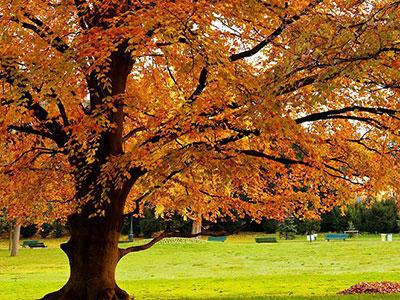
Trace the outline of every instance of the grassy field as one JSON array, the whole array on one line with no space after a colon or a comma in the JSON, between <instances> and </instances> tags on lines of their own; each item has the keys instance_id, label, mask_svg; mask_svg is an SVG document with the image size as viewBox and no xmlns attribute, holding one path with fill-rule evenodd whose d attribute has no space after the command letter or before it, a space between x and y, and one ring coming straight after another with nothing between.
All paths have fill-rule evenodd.
<instances>
[{"instance_id":1,"label":"grassy field","mask_svg":"<svg viewBox=\"0 0 400 300\"><path fill-rule=\"evenodd\" d=\"M345 242L341 241L326 242L322 240L313 243L305 242L304 237L288 242L284 241L274 244L255 244L253 235L230 236L225 243L212 242L159 244L149 250L128 255L120 262L117 272L117 280L121 286L138 299L222 299L230 300L237 299L255 300L264 299L302 299L399 299L400 295L380 296L334 296L337 292L361 281L400 281L400 238L395 235L393 243L380 242L378 236L371 236L352 239ZM51 247L44 249L21 249L18 257L10 257L7 249L0 250L0 300L35 299L62 286L68 278L68 263L64 254L56 247L62 240L44 240ZM0 247L7 247L7 241L1 241Z\"/></svg>"}]
</instances>

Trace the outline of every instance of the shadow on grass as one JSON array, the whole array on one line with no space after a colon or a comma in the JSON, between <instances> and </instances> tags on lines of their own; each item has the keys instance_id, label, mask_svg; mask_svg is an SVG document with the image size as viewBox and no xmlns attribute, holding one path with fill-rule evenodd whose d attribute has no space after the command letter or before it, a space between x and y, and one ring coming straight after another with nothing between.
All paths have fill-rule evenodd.
<instances>
[{"instance_id":1,"label":"shadow on grass","mask_svg":"<svg viewBox=\"0 0 400 300\"><path fill-rule=\"evenodd\" d=\"M400 299L400 294L392 294L388 295L374 294L370 295L362 294L357 294L355 295L337 295L315 296L271 296L267 297L263 296L258 297L229 297L207 298L181 298L178 300L203 300L207 299L212 300L365 300L375 300L381 299L385 300Z\"/></svg>"}]
</instances>

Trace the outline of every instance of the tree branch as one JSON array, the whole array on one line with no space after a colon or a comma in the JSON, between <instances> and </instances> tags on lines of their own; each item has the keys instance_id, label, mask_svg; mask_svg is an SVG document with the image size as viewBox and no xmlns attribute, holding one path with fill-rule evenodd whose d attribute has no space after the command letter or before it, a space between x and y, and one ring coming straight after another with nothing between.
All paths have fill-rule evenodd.
<instances>
[{"instance_id":1,"label":"tree branch","mask_svg":"<svg viewBox=\"0 0 400 300\"><path fill-rule=\"evenodd\" d=\"M125 216L123 217L131 216L135 214L139 213L139 205L141 201L152 193L156 190L162 187L163 185L164 184L175 176L183 171L183 169L179 169L179 170L172 171L168 176L166 176L161 183L161 184L151 187L148 191L134 201L136 205L136 207L134 211L123 215Z\"/></svg>"},{"instance_id":2,"label":"tree branch","mask_svg":"<svg viewBox=\"0 0 400 300\"><path fill-rule=\"evenodd\" d=\"M326 170L324 170L325 173L332 177L344 180L350 182L351 184L358 185L362 185L362 183L357 182L353 181L346 177L337 175L331 173Z\"/></svg>"},{"instance_id":3,"label":"tree branch","mask_svg":"<svg viewBox=\"0 0 400 300\"><path fill-rule=\"evenodd\" d=\"M282 86L278 89L277 90L276 95L278 96L290 93L295 91L299 89L309 85L312 84L317 81L318 77L318 75L314 75L300 79L296 81L292 84L289 84ZM330 76L329 78L325 78L327 79L331 79L332 77Z\"/></svg>"},{"instance_id":4,"label":"tree branch","mask_svg":"<svg viewBox=\"0 0 400 300\"><path fill-rule=\"evenodd\" d=\"M346 107L341 109L331 110L323 112L311 114L307 116L300 118L295 119L296 124L302 124L302 123L315 121L328 119L332 119L332 117L348 112L365 112L380 115L386 114L399 120L400 120L396 115L399 111L383 108L376 108L357 106Z\"/></svg>"},{"instance_id":5,"label":"tree branch","mask_svg":"<svg viewBox=\"0 0 400 300\"><path fill-rule=\"evenodd\" d=\"M15 17L12 20L20 24L23 28L31 30L44 40L50 45L54 48L61 53L65 53L69 48L69 47L61 38L57 36L53 38L54 32L48 27L44 25L42 21L28 13L29 12L24 12L23 15L32 22L35 24L24 22Z\"/></svg>"},{"instance_id":6,"label":"tree branch","mask_svg":"<svg viewBox=\"0 0 400 300\"><path fill-rule=\"evenodd\" d=\"M382 53L392 51L398 53L400 52L400 48L392 47L383 47L373 53L347 58L336 58L333 63L317 64L314 63L308 66L302 67L295 70L286 75L287 79L295 72L305 70L311 70L315 68L325 68L337 66L347 63L349 64L355 62L365 61L376 58ZM316 74L317 75L312 75L299 79L293 83L284 85L278 88L275 94L278 96L293 92L299 89L312 84L318 81L320 75ZM326 82L334 78L343 71L339 70L319 80L321 82Z\"/></svg>"},{"instance_id":7,"label":"tree branch","mask_svg":"<svg viewBox=\"0 0 400 300\"><path fill-rule=\"evenodd\" d=\"M9 129L24 133L37 135L40 136L48 138L54 140L54 136L52 134L35 129L30 126L23 126L9 125L8 127Z\"/></svg>"},{"instance_id":8,"label":"tree branch","mask_svg":"<svg viewBox=\"0 0 400 300\"><path fill-rule=\"evenodd\" d=\"M77 12L79 19L81 27L86 30L89 27L84 17L89 11L88 5L87 4L85 0L74 0L74 4L77 10ZM85 6L86 6L86 8L82 8Z\"/></svg>"},{"instance_id":9,"label":"tree branch","mask_svg":"<svg viewBox=\"0 0 400 300\"><path fill-rule=\"evenodd\" d=\"M314 0L300 12L294 15L288 19L284 19L280 26L271 34L267 38L251 49L235 54L230 56L231 61L236 61L245 58L250 57L256 54L260 51L266 46L275 40L288 26L297 21L303 16L307 15L311 10L319 4L323 2L323 0Z\"/></svg>"},{"instance_id":10,"label":"tree branch","mask_svg":"<svg viewBox=\"0 0 400 300\"><path fill-rule=\"evenodd\" d=\"M61 117L63 121L64 126L69 126L70 124L68 118L66 114L65 108L61 101L61 100L58 99L57 102L57 106L59 110Z\"/></svg>"},{"instance_id":11,"label":"tree branch","mask_svg":"<svg viewBox=\"0 0 400 300\"><path fill-rule=\"evenodd\" d=\"M23 152L12 162L8 164L3 166L4 167L10 167L12 166L20 160L27 154L31 152L37 151L41 151L37 154L54 154L58 152L58 151L51 149L39 147L35 148L33 148ZM36 155L35 157L32 162L37 158Z\"/></svg>"},{"instance_id":12,"label":"tree branch","mask_svg":"<svg viewBox=\"0 0 400 300\"><path fill-rule=\"evenodd\" d=\"M125 141L129 139L130 137L139 132L144 131L147 129L144 127L139 127L137 128L136 128L132 130L123 137L123 141Z\"/></svg>"},{"instance_id":13,"label":"tree branch","mask_svg":"<svg viewBox=\"0 0 400 300\"><path fill-rule=\"evenodd\" d=\"M265 158L271 160L287 165L299 165L312 166L307 162L295 160L288 158L271 156L259 151L253 150L239 150L238 152L246 155L261 158Z\"/></svg>"},{"instance_id":14,"label":"tree branch","mask_svg":"<svg viewBox=\"0 0 400 300\"><path fill-rule=\"evenodd\" d=\"M26 130L23 132L30 133L40 135L50 138L56 142L59 147L63 146L67 142L69 137L63 129L61 124L56 121L55 118L49 119L48 117L48 113L39 103L35 103L33 96L29 91L27 87L28 85L28 80L22 77L15 66L4 63L0 61L0 67L6 71L4 72L0 72L0 79L4 79L10 85L18 87L22 90L20 100L23 100L20 105L24 107L28 110L32 112L33 116L40 122L42 126L46 128L50 133L43 132L35 130ZM21 131L27 128L24 126L21 128L18 127L13 129Z\"/></svg>"},{"instance_id":15,"label":"tree branch","mask_svg":"<svg viewBox=\"0 0 400 300\"><path fill-rule=\"evenodd\" d=\"M208 72L207 67L203 67L200 73L198 86L197 87L190 97L188 99L190 103L194 102L198 96L202 93L206 86L207 76Z\"/></svg>"},{"instance_id":16,"label":"tree branch","mask_svg":"<svg viewBox=\"0 0 400 300\"><path fill-rule=\"evenodd\" d=\"M130 247L125 249L119 249L121 257L121 258L126 255L132 252L136 252L145 250L150 248L158 242L165 238L177 237L181 237L190 238L201 236L224 236L231 235L237 232L245 227L248 223L246 222L241 225L233 230L229 232L210 232L204 231L197 233L193 234L189 233L178 233L180 232L168 233L164 232L159 235L153 239L148 243L144 245Z\"/></svg>"}]
</instances>

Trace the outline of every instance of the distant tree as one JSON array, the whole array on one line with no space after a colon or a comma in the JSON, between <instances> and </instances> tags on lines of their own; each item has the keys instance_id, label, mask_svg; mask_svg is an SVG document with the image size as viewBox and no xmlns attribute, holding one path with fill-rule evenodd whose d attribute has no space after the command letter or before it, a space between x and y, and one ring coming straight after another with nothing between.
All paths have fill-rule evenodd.
<instances>
[{"instance_id":1,"label":"distant tree","mask_svg":"<svg viewBox=\"0 0 400 300\"><path fill-rule=\"evenodd\" d=\"M166 222L161 218L160 217L156 217L153 210L147 209L146 209L144 213L144 217L139 219L138 226L139 230L143 235L143 237L148 238L152 237L155 232L158 232L166 229Z\"/></svg>"},{"instance_id":2,"label":"distant tree","mask_svg":"<svg viewBox=\"0 0 400 300\"><path fill-rule=\"evenodd\" d=\"M4 233L5 232L9 233L12 227L13 227L13 223L10 219L6 218L5 213L4 214L0 213L0 234Z\"/></svg>"},{"instance_id":3,"label":"distant tree","mask_svg":"<svg viewBox=\"0 0 400 300\"><path fill-rule=\"evenodd\" d=\"M351 231L357 230L357 229L352 221L349 221L348 226L348 230Z\"/></svg>"},{"instance_id":4,"label":"distant tree","mask_svg":"<svg viewBox=\"0 0 400 300\"><path fill-rule=\"evenodd\" d=\"M46 238L52 231L55 228L51 225L53 224L45 223L41 226L40 232L40 236L43 238Z\"/></svg>"},{"instance_id":5,"label":"distant tree","mask_svg":"<svg viewBox=\"0 0 400 300\"><path fill-rule=\"evenodd\" d=\"M399 231L399 227L398 223L399 217L397 203L394 199L385 199L387 200L377 201L376 200L367 202L363 201L357 202L351 205L348 205L343 212L339 208L335 208L331 211L326 213L321 216L321 230L324 232L342 232L346 230L352 230L351 228L364 232L375 233L386 232L395 233Z\"/></svg>"},{"instance_id":6,"label":"distant tree","mask_svg":"<svg viewBox=\"0 0 400 300\"><path fill-rule=\"evenodd\" d=\"M38 226L35 224L28 224L26 225L21 227L21 236L24 238L30 238L34 236L36 234L38 230Z\"/></svg>"},{"instance_id":7,"label":"distant tree","mask_svg":"<svg viewBox=\"0 0 400 300\"><path fill-rule=\"evenodd\" d=\"M366 203L364 202L355 202L354 204L350 205L348 205L346 210L345 213L347 217L344 219L348 221L348 230L353 230L351 229L350 228L350 222L352 223L353 227L357 230L361 231L365 231L363 227L363 219L362 221L363 215L364 215L367 208L366 207Z\"/></svg>"},{"instance_id":8,"label":"distant tree","mask_svg":"<svg viewBox=\"0 0 400 300\"><path fill-rule=\"evenodd\" d=\"M192 228L191 233L195 235L196 234L200 233L202 230L202 219L201 214L199 217L194 219L192 222ZM196 236L195 239L198 239L202 236Z\"/></svg>"},{"instance_id":9,"label":"distant tree","mask_svg":"<svg viewBox=\"0 0 400 300\"><path fill-rule=\"evenodd\" d=\"M20 237L20 233L21 225L19 224L17 224L13 227L12 232L12 243L11 252L11 256L17 256L18 254Z\"/></svg>"},{"instance_id":10,"label":"distant tree","mask_svg":"<svg viewBox=\"0 0 400 300\"><path fill-rule=\"evenodd\" d=\"M56 220L53 225L53 233L55 238L59 238L63 236L64 234L64 230L67 228L57 220Z\"/></svg>"},{"instance_id":11,"label":"distant tree","mask_svg":"<svg viewBox=\"0 0 400 300\"><path fill-rule=\"evenodd\" d=\"M264 219L261 224L262 226L262 231L264 231L266 233L276 233L277 231L279 222L277 220L269 219Z\"/></svg>"},{"instance_id":12,"label":"distant tree","mask_svg":"<svg viewBox=\"0 0 400 300\"><path fill-rule=\"evenodd\" d=\"M278 226L277 231L279 232L279 236L282 237L283 237L287 240L291 240L294 239L297 232L297 230L294 217L287 217L289 218L285 218L283 222L279 223Z\"/></svg>"},{"instance_id":13,"label":"distant tree","mask_svg":"<svg viewBox=\"0 0 400 300\"><path fill-rule=\"evenodd\" d=\"M324 232L342 232L348 229L348 222L350 221L350 217L348 216L338 208L334 208L334 209L326 213L321 216L321 231Z\"/></svg>"},{"instance_id":14,"label":"distant tree","mask_svg":"<svg viewBox=\"0 0 400 300\"><path fill-rule=\"evenodd\" d=\"M296 219L295 222L297 229L297 233L302 235L307 234L315 233L320 232L321 228L321 221L319 220L302 220Z\"/></svg>"},{"instance_id":15,"label":"distant tree","mask_svg":"<svg viewBox=\"0 0 400 300\"><path fill-rule=\"evenodd\" d=\"M399 220L397 204L394 199L386 199L388 200L377 201L373 202L371 208L363 211L362 219L362 223L361 230L372 233L395 233L399 232L398 221Z\"/></svg>"}]
</instances>

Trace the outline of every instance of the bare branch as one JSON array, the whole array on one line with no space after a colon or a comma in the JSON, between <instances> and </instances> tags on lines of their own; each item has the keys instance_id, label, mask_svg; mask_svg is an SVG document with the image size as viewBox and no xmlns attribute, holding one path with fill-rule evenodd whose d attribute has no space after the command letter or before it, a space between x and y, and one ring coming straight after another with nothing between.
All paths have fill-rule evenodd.
<instances>
[{"instance_id":1,"label":"bare branch","mask_svg":"<svg viewBox=\"0 0 400 300\"><path fill-rule=\"evenodd\" d=\"M201 236L224 236L231 235L237 232L245 227L248 223L243 223L243 224L233 230L229 232L210 232L204 231L197 233L193 234L189 233L182 233L178 232L170 233L165 233L167 232L162 233L153 239L148 243L144 245L130 247L125 249L119 249L121 257L121 258L126 255L132 252L136 252L141 251L148 249L154 245L158 242L165 238L177 237L181 237L190 238Z\"/></svg>"}]
</instances>

